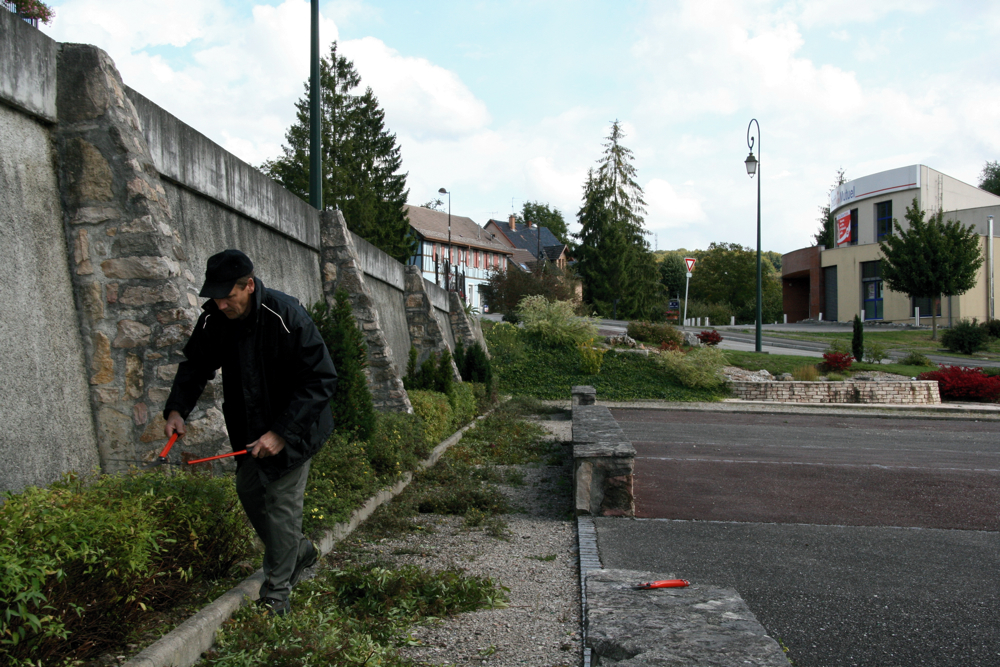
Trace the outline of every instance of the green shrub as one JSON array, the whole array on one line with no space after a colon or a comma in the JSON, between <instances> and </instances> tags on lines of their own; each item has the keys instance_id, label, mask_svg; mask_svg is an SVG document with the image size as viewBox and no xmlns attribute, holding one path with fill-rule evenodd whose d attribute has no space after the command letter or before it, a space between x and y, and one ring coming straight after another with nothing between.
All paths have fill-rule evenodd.
<instances>
[{"instance_id":1,"label":"green shrub","mask_svg":"<svg viewBox=\"0 0 1000 667\"><path fill-rule=\"evenodd\" d=\"M331 309L325 301L317 302L309 311L320 332L333 360L338 376L335 393L330 403L336 429L341 432L353 433L357 439L366 440L375 426L375 410L364 370L367 365L367 346L363 335L356 325L347 291L339 290L335 295L335 303Z\"/></svg>"},{"instance_id":2,"label":"green shrub","mask_svg":"<svg viewBox=\"0 0 1000 667\"><path fill-rule=\"evenodd\" d=\"M631 322L628 324L627 333L630 337L638 341L651 343L658 346L662 345L665 342L671 342L679 346L683 343L683 336L673 325L662 323L654 323L653 322Z\"/></svg>"},{"instance_id":3,"label":"green shrub","mask_svg":"<svg viewBox=\"0 0 1000 667\"><path fill-rule=\"evenodd\" d=\"M880 363L889 356L881 343L875 342L870 342L864 346L864 361L867 363L871 363L882 364Z\"/></svg>"},{"instance_id":4,"label":"green shrub","mask_svg":"<svg viewBox=\"0 0 1000 667\"><path fill-rule=\"evenodd\" d=\"M415 348L411 347L406 374L403 379L404 388L408 390L424 390L447 394L454 380L454 370L451 352L446 347L440 354L430 353L415 372L417 355Z\"/></svg>"},{"instance_id":5,"label":"green shrub","mask_svg":"<svg viewBox=\"0 0 1000 667\"><path fill-rule=\"evenodd\" d=\"M320 529L348 519L353 511L382 485L372 465L365 444L353 439L346 433L334 433L312 459L304 498L303 531L309 535Z\"/></svg>"},{"instance_id":6,"label":"green shrub","mask_svg":"<svg viewBox=\"0 0 1000 667\"><path fill-rule=\"evenodd\" d=\"M463 380L467 380L466 373L466 352L463 341L460 337L456 340L454 354L453 356L456 368L457 368Z\"/></svg>"},{"instance_id":7,"label":"green shrub","mask_svg":"<svg viewBox=\"0 0 1000 667\"><path fill-rule=\"evenodd\" d=\"M464 381L479 382L487 384L491 383L493 374L491 362L485 351L480 343L476 340L464 355L464 366L462 366L462 374Z\"/></svg>"},{"instance_id":8,"label":"green shrub","mask_svg":"<svg viewBox=\"0 0 1000 667\"><path fill-rule=\"evenodd\" d=\"M423 427L425 441L430 447L434 447L451 434L450 428L454 421L452 409L447 396L437 392L424 390L414 390L408 392L412 407L420 419Z\"/></svg>"},{"instance_id":9,"label":"green shrub","mask_svg":"<svg viewBox=\"0 0 1000 667\"><path fill-rule=\"evenodd\" d=\"M102 477L88 484L72 475L46 489L31 487L18 494L6 493L0 511L0 596L6 614L0 616L0 663L49 663L64 659L89 659L124 641L129 631L148 609L190 597L192 581L224 576L236 562L248 558L253 550L252 534L239 508L232 481L180 474L137 473Z\"/></svg>"},{"instance_id":10,"label":"green shrub","mask_svg":"<svg viewBox=\"0 0 1000 667\"><path fill-rule=\"evenodd\" d=\"M945 330L942 336L942 345L950 351L966 354L971 354L986 347L988 342L989 335L987 330L977 324L975 319L970 320L961 319L952 328Z\"/></svg>"},{"instance_id":11,"label":"green shrub","mask_svg":"<svg viewBox=\"0 0 1000 667\"><path fill-rule=\"evenodd\" d=\"M1000 338L1000 320L994 319L983 322L981 326L986 330L990 338L996 339Z\"/></svg>"},{"instance_id":12,"label":"green shrub","mask_svg":"<svg viewBox=\"0 0 1000 667\"><path fill-rule=\"evenodd\" d=\"M859 314L855 316L853 322L851 352L857 362L862 362L864 354L864 326Z\"/></svg>"},{"instance_id":13,"label":"green shrub","mask_svg":"<svg viewBox=\"0 0 1000 667\"><path fill-rule=\"evenodd\" d=\"M489 384L483 383L470 383L473 388L473 391L476 402L476 414L484 414L495 407L499 400L497 388L498 381L496 377L492 377Z\"/></svg>"},{"instance_id":14,"label":"green shrub","mask_svg":"<svg viewBox=\"0 0 1000 667\"><path fill-rule=\"evenodd\" d=\"M452 356L450 350L445 348L440 355L438 359L437 375L433 389L438 392L446 395L450 395L454 381L454 368Z\"/></svg>"},{"instance_id":15,"label":"green shrub","mask_svg":"<svg viewBox=\"0 0 1000 667\"><path fill-rule=\"evenodd\" d=\"M449 403L452 409L452 416L453 422L451 428L452 432L460 428L474 419L477 414L477 405L473 387L468 383L454 383L451 392L447 395Z\"/></svg>"},{"instance_id":16,"label":"green shrub","mask_svg":"<svg viewBox=\"0 0 1000 667\"><path fill-rule=\"evenodd\" d=\"M495 464L500 465L518 465L543 461L555 455L562 446L545 439L546 431L537 424L514 416L502 410L498 411L484 418L464 434L462 440L449 450L449 458L471 465Z\"/></svg>"},{"instance_id":17,"label":"green shrub","mask_svg":"<svg viewBox=\"0 0 1000 667\"><path fill-rule=\"evenodd\" d=\"M693 348L687 353L676 351L666 351L659 353L657 358L668 374L685 387L696 389L712 389L721 386L725 381L721 373L722 367L727 363L723 351L716 347Z\"/></svg>"},{"instance_id":18,"label":"green shrub","mask_svg":"<svg viewBox=\"0 0 1000 667\"><path fill-rule=\"evenodd\" d=\"M581 369L584 374L589 375L599 375L601 366L606 349L595 348L592 341L587 343L582 343L577 346L580 354Z\"/></svg>"},{"instance_id":19,"label":"green shrub","mask_svg":"<svg viewBox=\"0 0 1000 667\"><path fill-rule=\"evenodd\" d=\"M591 318L576 316L571 301L549 301L541 295L527 296L519 303L518 310L525 332L547 345L571 347L597 337L597 328Z\"/></svg>"},{"instance_id":20,"label":"green shrub","mask_svg":"<svg viewBox=\"0 0 1000 667\"><path fill-rule=\"evenodd\" d=\"M915 351L912 351L898 361L901 365L918 366L932 366L935 364L925 355Z\"/></svg>"}]
</instances>

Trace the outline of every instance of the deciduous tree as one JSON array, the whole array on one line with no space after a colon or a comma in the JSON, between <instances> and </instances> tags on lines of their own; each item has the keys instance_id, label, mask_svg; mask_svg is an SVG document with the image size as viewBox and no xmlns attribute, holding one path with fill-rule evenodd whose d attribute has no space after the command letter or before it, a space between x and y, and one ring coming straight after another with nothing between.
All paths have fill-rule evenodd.
<instances>
[{"instance_id":1,"label":"deciduous tree","mask_svg":"<svg viewBox=\"0 0 1000 667\"><path fill-rule=\"evenodd\" d=\"M1000 195L1000 164L996 161L987 161L980 176L980 179L978 187L996 195Z\"/></svg>"},{"instance_id":2,"label":"deciduous tree","mask_svg":"<svg viewBox=\"0 0 1000 667\"><path fill-rule=\"evenodd\" d=\"M883 258L880 267L882 280L889 289L906 294L914 298L936 298L963 294L975 285L977 271L984 261L979 238L973 225L965 226L955 219L945 222L943 210L926 217L914 197L912 205L907 206L904 218L908 224L905 230L897 219L893 221L896 232L879 243ZM936 310L932 309L932 339L936 339Z\"/></svg>"},{"instance_id":3,"label":"deciduous tree","mask_svg":"<svg viewBox=\"0 0 1000 667\"><path fill-rule=\"evenodd\" d=\"M534 201L524 203L520 215L516 216L516 222L523 223L530 221L534 224L548 228L563 244L571 245L567 224L561 212L545 203Z\"/></svg>"},{"instance_id":4,"label":"deciduous tree","mask_svg":"<svg viewBox=\"0 0 1000 667\"><path fill-rule=\"evenodd\" d=\"M820 224L820 228L814 236L816 245L822 245L828 248L832 248L836 247L836 222L829 205L829 196L826 203L819 208L820 212L819 220ZM846 178L844 170L842 168L838 170L834 185L828 191L828 195L846 182Z\"/></svg>"}]
</instances>

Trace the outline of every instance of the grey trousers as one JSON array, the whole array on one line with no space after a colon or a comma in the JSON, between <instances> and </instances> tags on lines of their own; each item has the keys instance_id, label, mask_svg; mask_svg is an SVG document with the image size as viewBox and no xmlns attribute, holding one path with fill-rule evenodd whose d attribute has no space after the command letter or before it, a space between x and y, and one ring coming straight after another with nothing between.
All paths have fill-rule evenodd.
<instances>
[{"instance_id":1,"label":"grey trousers","mask_svg":"<svg viewBox=\"0 0 1000 667\"><path fill-rule=\"evenodd\" d=\"M265 580L260 589L260 597L287 600L291 590L290 580L299 557L309 551L311 545L302 533L303 500L310 464L308 460L301 466L265 486L261 483L256 460L251 457L239 467L236 480L236 489L243 507L252 525L265 547L263 566Z\"/></svg>"}]
</instances>

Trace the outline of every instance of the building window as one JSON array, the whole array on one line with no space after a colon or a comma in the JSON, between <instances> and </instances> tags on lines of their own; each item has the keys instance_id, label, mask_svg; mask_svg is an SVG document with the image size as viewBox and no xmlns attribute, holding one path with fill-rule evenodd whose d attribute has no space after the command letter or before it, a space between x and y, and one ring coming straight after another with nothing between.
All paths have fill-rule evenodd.
<instances>
[{"instance_id":1,"label":"building window","mask_svg":"<svg viewBox=\"0 0 1000 667\"><path fill-rule=\"evenodd\" d=\"M858 245L858 209L852 209L850 212L851 217L850 224L850 238L849 245Z\"/></svg>"},{"instance_id":2,"label":"building window","mask_svg":"<svg viewBox=\"0 0 1000 667\"><path fill-rule=\"evenodd\" d=\"M892 202L888 201L875 204L876 232L876 241L881 241L892 234Z\"/></svg>"},{"instance_id":3,"label":"building window","mask_svg":"<svg viewBox=\"0 0 1000 667\"><path fill-rule=\"evenodd\" d=\"M880 274L880 261L861 262L862 280L862 304L865 320L883 320L883 286Z\"/></svg>"},{"instance_id":4,"label":"building window","mask_svg":"<svg viewBox=\"0 0 1000 667\"><path fill-rule=\"evenodd\" d=\"M916 308L919 308L920 317L931 317L932 314L939 317L942 315L941 304L941 298L937 297L933 298L935 310L936 312L932 313L931 306L932 298L928 297L924 298L913 298L911 305L911 316L916 316Z\"/></svg>"}]
</instances>

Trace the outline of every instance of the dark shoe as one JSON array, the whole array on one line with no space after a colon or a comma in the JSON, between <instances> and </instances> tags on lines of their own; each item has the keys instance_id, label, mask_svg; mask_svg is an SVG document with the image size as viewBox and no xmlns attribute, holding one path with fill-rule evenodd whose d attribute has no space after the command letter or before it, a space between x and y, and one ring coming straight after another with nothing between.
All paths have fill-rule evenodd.
<instances>
[{"instance_id":1,"label":"dark shoe","mask_svg":"<svg viewBox=\"0 0 1000 667\"><path fill-rule=\"evenodd\" d=\"M290 603L288 599L282 600L271 598L260 598L255 602L265 616L284 616L290 612Z\"/></svg>"},{"instance_id":2,"label":"dark shoe","mask_svg":"<svg viewBox=\"0 0 1000 667\"><path fill-rule=\"evenodd\" d=\"M310 540L308 551L300 557L297 561L290 580L290 586L296 585L305 569L314 566L318 559L318 552Z\"/></svg>"}]
</instances>

